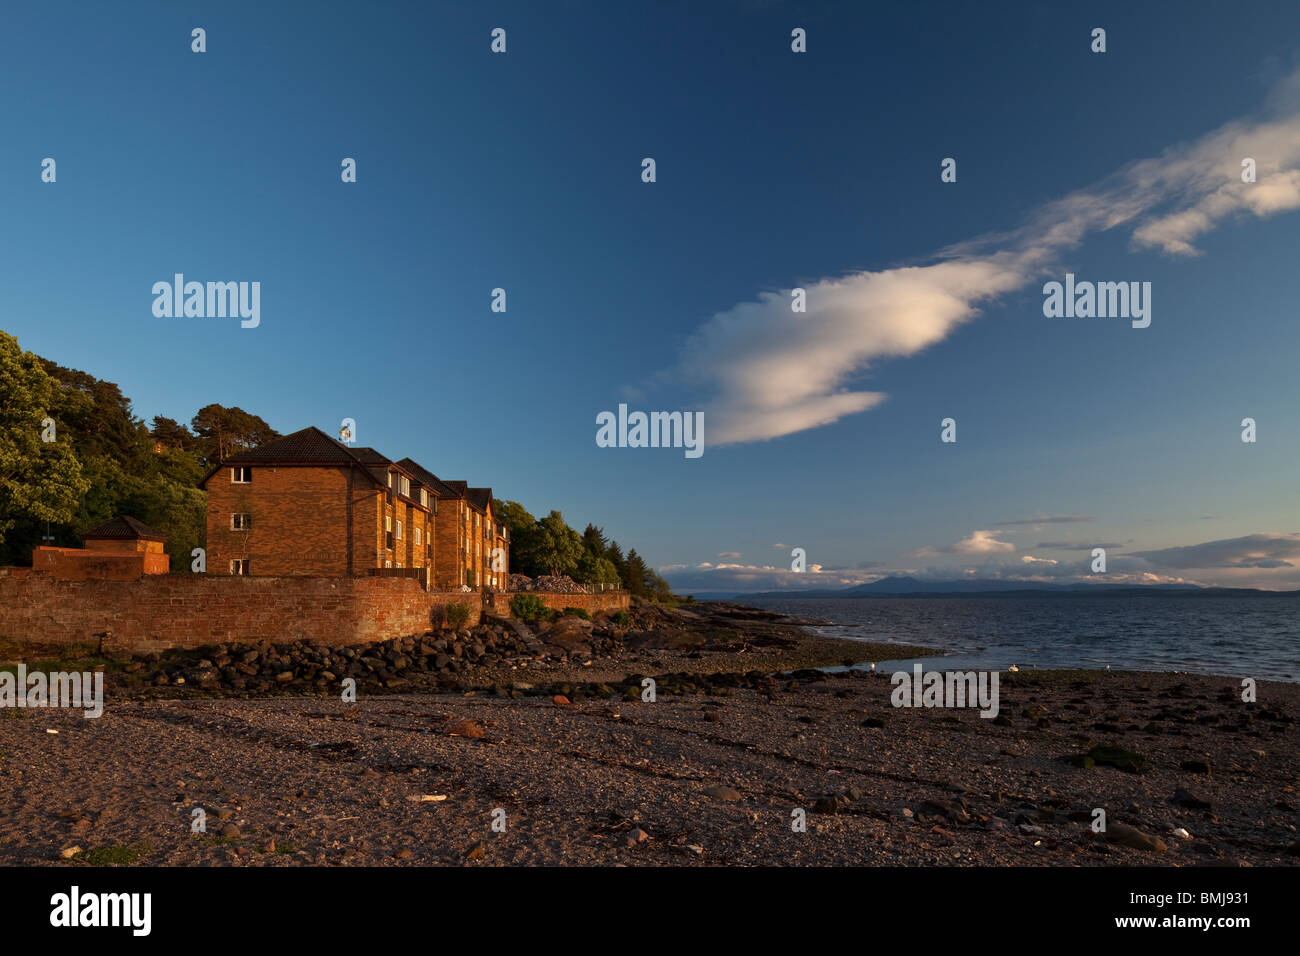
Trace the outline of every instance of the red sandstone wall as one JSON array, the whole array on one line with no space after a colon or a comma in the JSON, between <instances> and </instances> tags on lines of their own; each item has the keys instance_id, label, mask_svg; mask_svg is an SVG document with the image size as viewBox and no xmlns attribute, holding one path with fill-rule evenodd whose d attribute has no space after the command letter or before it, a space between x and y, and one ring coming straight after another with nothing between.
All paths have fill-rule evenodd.
<instances>
[{"instance_id":1,"label":"red sandstone wall","mask_svg":"<svg viewBox=\"0 0 1300 956\"><path fill-rule=\"evenodd\" d=\"M426 593L414 579L341 577L233 577L226 575L151 575L137 581L59 580L44 572L17 573L0 568L0 637L43 644L94 643L93 634L111 629L113 637L104 644L106 650L151 651L229 641L289 641L305 638L333 645L364 643L429 630L432 605L461 601L470 607L470 624L477 623L481 608L480 594Z\"/></svg>"},{"instance_id":2,"label":"red sandstone wall","mask_svg":"<svg viewBox=\"0 0 1300 956\"><path fill-rule=\"evenodd\" d=\"M580 608L593 615L598 612L611 612L628 609L630 605L629 591L617 590L586 594L575 594L541 591L515 592L496 592L494 596L493 611L504 616L509 616L511 598L517 593L525 593L535 595L548 607L557 610L562 610L567 607Z\"/></svg>"},{"instance_id":3,"label":"red sandstone wall","mask_svg":"<svg viewBox=\"0 0 1300 956\"><path fill-rule=\"evenodd\" d=\"M46 547L42 546L33 550L33 570L49 572L58 578L66 580L84 580L92 578L121 582L137 580L145 575L166 575L169 571L169 556L161 552L131 551L104 551Z\"/></svg>"}]
</instances>

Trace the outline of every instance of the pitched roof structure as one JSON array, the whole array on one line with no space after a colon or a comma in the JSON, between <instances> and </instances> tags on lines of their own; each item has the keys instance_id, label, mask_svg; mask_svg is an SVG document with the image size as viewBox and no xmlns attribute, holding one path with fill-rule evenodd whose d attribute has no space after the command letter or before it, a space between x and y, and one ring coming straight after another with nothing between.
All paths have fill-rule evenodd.
<instances>
[{"instance_id":1,"label":"pitched roof structure","mask_svg":"<svg viewBox=\"0 0 1300 956\"><path fill-rule=\"evenodd\" d=\"M417 462L408 457L400 460L396 464L409 472L419 481L431 489L437 497L447 499L460 497L463 495Z\"/></svg>"},{"instance_id":2,"label":"pitched roof structure","mask_svg":"<svg viewBox=\"0 0 1300 956\"><path fill-rule=\"evenodd\" d=\"M81 534L83 540L121 539L132 540L147 540L165 543L169 538L130 516L117 516Z\"/></svg>"},{"instance_id":3,"label":"pitched roof structure","mask_svg":"<svg viewBox=\"0 0 1300 956\"><path fill-rule=\"evenodd\" d=\"M359 465L377 483L383 483L368 469L393 463L371 447L352 448L335 439L318 428L312 426L270 441L257 447L240 452L227 458L207 474L200 483L201 488L221 468L233 465L267 465L286 466L303 465L326 466L336 465L341 466Z\"/></svg>"}]
</instances>

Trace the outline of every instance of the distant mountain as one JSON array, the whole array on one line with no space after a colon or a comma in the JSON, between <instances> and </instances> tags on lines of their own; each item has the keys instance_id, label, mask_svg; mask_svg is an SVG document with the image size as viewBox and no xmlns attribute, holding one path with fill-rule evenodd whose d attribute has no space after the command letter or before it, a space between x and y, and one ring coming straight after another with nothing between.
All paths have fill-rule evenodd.
<instances>
[{"instance_id":1,"label":"distant mountain","mask_svg":"<svg viewBox=\"0 0 1300 956\"><path fill-rule=\"evenodd\" d=\"M733 600L790 598L809 599L869 598L875 597L1000 596L1032 597L1047 594L1070 596L1150 594L1216 596L1239 595L1291 596L1300 595L1300 591L1273 591L1245 588L1200 587L1193 585L1162 584L1142 585L1106 585L1079 583L1063 584L1040 582L1012 582L996 580L922 580L908 576L891 576L878 581L843 589L784 590L732 595Z\"/></svg>"}]
</instances>

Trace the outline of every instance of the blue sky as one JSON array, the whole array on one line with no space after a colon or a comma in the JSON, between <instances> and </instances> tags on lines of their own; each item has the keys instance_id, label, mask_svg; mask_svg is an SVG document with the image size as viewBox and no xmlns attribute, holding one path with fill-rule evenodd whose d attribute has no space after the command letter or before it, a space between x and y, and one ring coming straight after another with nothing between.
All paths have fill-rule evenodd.
<instances>
[{"instance_id":1,"label":"blue sky","mask_svg":"<svg viewBox=\"0 0 1300 956\"><path fill-rule=\"evenodd\" d=\"M642 553L684 591L849 585L888 573L1072 580L1088 577L1092 546L1108 546L1107 582L1161 580L1300 588L1295 486L1300 430L1295 388L1300 287L1300 97L1295 96L1300 7L1290 3L1146 5L924 4L392 4L136 3L123 8L53 2L10 10L0 41L0 209L0 324L30 350L121 384L140 415L187 419L205 403L240 404L284 432L355 418L360 442L582 525L591 520ZM596 447L596 415L622 401L635 410L704 410L706 451ZM243 330L236 319L154 317L152 286L179 271L191 280L261 282L261 325ZM1151 282L1152 320L1044 318L1042 284L1070 271L1082 280ZM1233 181L1243 154L1258 160L1258 182ZM808 289L809 313L790 313L789 289ZM957 443L939 442L941 418L957 419ZM788 571L794 546L806 549L809 572ZM507 29L507 53L489 51L492 28ZM342 158L357 159L358 182L340 182ZM1092 28L1107 29L1107 53L1090 52ZM940 182L942 158L957 159L957 183ZM790 52L792 28L806 29L808 53ZM207 53L190 52L192 28L207 30ZM57 160L57 183L40 182L40 161ZM1241 442L1242 418L1257 420L1258 442ZM507 289L507 312L489 310L494 287ZM657 182L641 182L642 158L656 159Z\"/></svg>"}]
</instances>

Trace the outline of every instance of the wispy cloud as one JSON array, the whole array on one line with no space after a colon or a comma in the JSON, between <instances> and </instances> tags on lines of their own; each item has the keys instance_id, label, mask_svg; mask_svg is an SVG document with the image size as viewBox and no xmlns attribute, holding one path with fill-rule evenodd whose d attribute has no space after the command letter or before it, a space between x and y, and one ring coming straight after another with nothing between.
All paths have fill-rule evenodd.
<instances>
[{"instance_id":1,"label":"wispy cloud","mask_svg":"<svg viewBox=\"0 0 1300 956\"><path fill-rule=\"evenodd\" d=\"M1050 542L1041 542L1036 545L1037 548L1047 550L1090 551L1095 548L1104 548L1108 550L1124 548L1122 543L1108 542L1066 542L1052 541Z\"/></svg>"},{"instance_id":2,"label":"wispy cloud","mask_svg":"<svg viewBox=\"0 0 1300 956\"><path fill-rule=\"evenodd\" d=\"M1132 554L1156 566L1186 569L1267 569L1290 568L1300 565L1300 534L1253 534L1242 537L1212 541L1194 545L1138 552Z\"/></svg>"},{"instance_id":3,"label":"wispy cloud","mask_svg":"<svg viewBox=\"0 0 1300 956\"><path fill-rule=\"evenodd\" d=\"M994 526L1036 525L1053 524L1084 523L1094 520L1091 516L1069 515L1041 515L995 522Z\"/></svg>"},{"instance_id":4,"label":"wispy cloud","mask_svg":"<svg viewBox=\"0 0 1300 956\"><path fill-rule=\"evenodd\" d=\"M1300 207L1300 82L1294 74L1277 87L1263 116L1225 125L1188 144L1171 147L1160 156L1132 162L1093 186L1039 206L1018 229L984 236L938 251L932 262L805 282L807 312L792 313L790 290L768 291L713 316L686 340L678 363L660 378L701 391L715 445L766 440L821 426L880 405L888 397L882 392L852 388L852 379L884 360L912 356L946 339L990 302L1060 269L1060 256L1094 232L1130 226L1132 247L1185 256L1196 252L1192 242L1225 221L1238 216L1265 217ZM1242 183L1240 163L1245 156L1257 160L1257 183Z\"/></svg>"}]
</instances>

